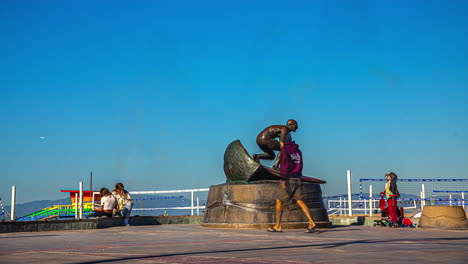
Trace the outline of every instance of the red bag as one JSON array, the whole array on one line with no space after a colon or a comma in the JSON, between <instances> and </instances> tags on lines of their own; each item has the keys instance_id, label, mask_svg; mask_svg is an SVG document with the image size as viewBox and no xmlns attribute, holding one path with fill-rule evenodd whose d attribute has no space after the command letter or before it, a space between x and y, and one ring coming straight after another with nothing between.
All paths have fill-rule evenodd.
<instances>
[{"instance_id":1,"label":"red bag","mask_svg":"<svg viewBox=\"0 0 468 264\"><path fill-rule=\"evenodd\" d=\"M411 220L409 218L405 218L402 220L402 224L403 224L408 227L409 227L413 224Z\"/></svg>"},{"instance_id":2,"label":"red bag","mask_svg":"<svg viewBox=\"0 0 468 264\"><path fill-rule=\"evenodd\" d=\"M381 197L379 201L379 207L382 211L383 210L386 208L387 208L386 199L385 201L384 194L386 193L382 192L380 194Z\"/></svg>"}]
</instances>

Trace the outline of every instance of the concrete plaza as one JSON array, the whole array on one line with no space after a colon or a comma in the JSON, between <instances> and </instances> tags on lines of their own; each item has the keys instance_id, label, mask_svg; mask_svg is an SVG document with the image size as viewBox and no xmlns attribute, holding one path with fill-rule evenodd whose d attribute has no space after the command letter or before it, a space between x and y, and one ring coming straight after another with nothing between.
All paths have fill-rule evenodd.
<instances>
[{"instance_id":1,"label":"concrete plaza","mask_svg":"<svg viewBox=\"0 0 468 264\"><path fill-rule=\"evenodd\" d=\"M301 229L285 230L281 233L270 233L263 230L213 229L203 228L198 225L149 225L145 226L121 226L91 230L32 232L0 233L0 263L193 263L271 263L275 264L298 263L468 263L468 231L452 231L412 228L390 228L355 225L322 229L320 234L307 234Z\"/></svg>"}]
</instances>

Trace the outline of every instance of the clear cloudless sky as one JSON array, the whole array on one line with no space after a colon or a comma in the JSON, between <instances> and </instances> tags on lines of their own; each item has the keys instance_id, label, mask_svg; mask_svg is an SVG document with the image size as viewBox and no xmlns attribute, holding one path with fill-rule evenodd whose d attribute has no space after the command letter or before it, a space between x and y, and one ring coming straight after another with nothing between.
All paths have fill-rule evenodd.
<instances>
[{"instance_id":1,"label":"clear cloudless sky","mask_svg":"<svg viewBox=\"0 0 468 264\"><path fill-rule=\"evenodd\" d=\"M172 1L45 1L2 0L0 4L0 197L9 205L12 185L17 186L17 202L63 198L62 189L77 189L81 180L89 190L89 172L94 172L94 190L123 181L128 190L168 190L207 187L225 182L223 167L224 150L230 142L239 138L250 154L261 152L254 141L258 133L266 126L285 123L290 117L299 121L299 128L292 138L300 144L304 159L304 174L328 181L323 187L324 195L346 193L346 170L352 170L355 185L359 178L382 178L387 171L394 171L402 178L468 178L468 62L467 1Z\"/></svg>"}]
</instances>

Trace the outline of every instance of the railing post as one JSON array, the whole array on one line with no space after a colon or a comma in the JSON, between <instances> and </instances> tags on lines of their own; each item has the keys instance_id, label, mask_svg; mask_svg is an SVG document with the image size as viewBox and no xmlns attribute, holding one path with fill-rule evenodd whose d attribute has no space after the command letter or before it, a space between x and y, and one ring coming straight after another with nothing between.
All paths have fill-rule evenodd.
<instances>
[{"instance_id":1,"label":"railing post","mask_svg":"<svg viewBox=\"0 0 468 264\"><path fill-rule=\"evenodd\" d=\"M343 214L342 203L342 197L340 194L340 216L344 215Z\"/></svg>"},{"instance_id":2,"label":"railing post","mask_svg":"<svg viewBox=\"0 0 468 264\"><path fill-rule=\"evenodd\" d=\"M15 220L15 211L16 207L15 209L16 203L16 186L12 186L12 190L11 207L11 211L10 220L13 221Z\"/></svg>"},{"instance_id":3,"label":"railing post","mask_svg":"<svg viewBox=\"0 0 468 264\"><path fill-rule=\"evenodd\" d=\"M200 215L199 210L199 197L197 197L197 215Z\"/></svg>"},{"instance_id":4,"label":"railing post","mask_svg":"<svg viewBox=\"0 0 468 264\"><path fill-rule=\"evenodd\" d=\"M75 193L75 219L78 219L78 193Z\"/></svg>"},{"instance_id":5,"label":"railing post","mask_svg":"<svg viewBox=\"0 0 468 264\"><path fill-rule=\"evenodd\" d=\"M3 212L1 212L4 217L5 220L6 217L6 213L4 209L3 203L1 199L1 196L0 199L0 207L2 211Z\"/></svg>"},{"instance_id":6,"label":"railing post","mask_svg":"<svg viewBox=\"0 0 468 264\"><path fill-rule=\"evenodd\" d=\"M370 210L370 217L374 216L373 215L373 205L372 190L372 185L370 185L369 188L369 192L370 202L369 206Z\"/></svg>"},{"instance_id":7,"label":"railing post","mask_svg":"<svg viewBox=\"0 0 468 264\"><path fill-rule=\"evenodd\" d=\"M79 198L79 219L83 219L83 182L80 182L79 185L79 193L80 191Z\"/></svg>"},{"instance_id":8,"label":"railing post","mask_svg":"<svg viewBox=\"0 0 468 264\"><path fill-rule=\"evenodd\" d=\"M421 190L420 195L420 205L422 211L423 209L423 195Z\"/></svg>"},{"instance_id":9,"label":"railing post","mask_svg":"<svg viewBox=\"0 0 468 264\"><path fill-rule=\"evenodd\" d=\"M194 193L195 192L191 191L191 214L193 217L194 213L194 209L193 211L194 207Z\"/></svg>"},{"instance_id":10,"label":"railing post","mask_svg":"<svg viewBox=\"0 0 468 264\"><path fill-rule=\"evenodd\" d=\"M367 206L366 199L363 199L364 207L364 215L367 215Z\"/></svg>"},{"instance_id":11,"label":"railing post","mask_svg":"<svg viewBox=\"0 0 468 264\"><path fill-rule=\"evenodd\" d=\"M349 216L352 216L352 202L351 185L351 171L349 170L347 170L347 180L348 198L348 204Z\"/></svg>"},{"instance_id":12,"label":"railing post","mask_svg":"<svg viewBox=\"0 0 468 264\"><path fill-rule=\"evenodd\" d=\"M422 210L425 205L425 196L426 198L425 193L425 186L426 185L422 184L421 199L421 208Z\"/></svg>"},{"instance_id":13,"label":"railing post","mask_svg":"<svg viewBox=\"0 0 468 264\"><path fill-rule=\"evenodd\" d=\"M95 205L94 201L94 197L95 199L94 195L95 195L93 191L91 189L92 200L91 209L94 210L94 203Z\"/></svg>"},{"instance_id":14,"label":"railing post","mask_svg":"<svg viewBox=\"0 0 468 264\"><path fill-rule=\"evenodd\" d=\"M462 206L465 211L465 201L464 192L461 193L462 202Z\"/></svg>"}]
</instances>

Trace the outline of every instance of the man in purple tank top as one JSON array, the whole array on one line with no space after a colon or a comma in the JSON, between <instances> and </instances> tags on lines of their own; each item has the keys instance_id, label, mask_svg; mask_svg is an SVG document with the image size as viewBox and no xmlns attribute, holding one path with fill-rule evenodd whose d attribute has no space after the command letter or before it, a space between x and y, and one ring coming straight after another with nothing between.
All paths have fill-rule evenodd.
<instances>
[{"instance_id":1,"label":"man in purple tank top","mask_svg":"<svg viewBox=\"0 0 468 264\"><path fill-rule=\"evenodd\" d=\"M274 156L273 150L264 149L261 144L265 142L269 143L272 145L276 144L279 145L280 155L280 174L283 178L281 179L275 206L276 216L276 224L272 227L268 228L267 231L272 232L282 232L281 221L284 203L295 202L301 209L307 218L309 223L306 232L309 233L318 233L319 231L315 229L316 224L314 222L307 206L304 202L302 190L303 186L301 178L302 174L303 164L302 154L297 144L285 135L282 133L287 133L289 136L289 131L297 131L297 122L294 120L288 120L286 128L282 128L282 126L272 126L265 129L257 138L257 142L267 155L269 150ZM279 143L271 137L277 135L274 133L280 133L280 141ZM269 138L263 134L267 134L270 132ZM275 144L272 140L276 141Z\"/></svg>"}]
</instances>

